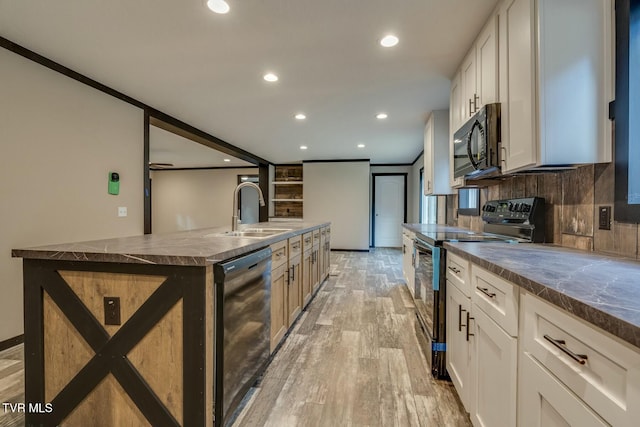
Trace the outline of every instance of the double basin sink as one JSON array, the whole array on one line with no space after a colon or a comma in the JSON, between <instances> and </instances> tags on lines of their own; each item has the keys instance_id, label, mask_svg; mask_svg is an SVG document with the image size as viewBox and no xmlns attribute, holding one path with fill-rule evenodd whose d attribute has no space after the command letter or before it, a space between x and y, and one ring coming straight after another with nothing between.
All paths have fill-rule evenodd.
<instances>
[{"instance_id":1,"label":"double basin sink","mask_svg":"<svg viewBox=\"0 0 640 427\"><path fill-rule=\"evenodd\" d=\"M278 234L286 232L291 231L291 229L278 228L246 228L242 230L221 232L209 234L203 237L236 237L255 238L259 239L262 238L266 238Z\"/></svg>"}]
</instances>

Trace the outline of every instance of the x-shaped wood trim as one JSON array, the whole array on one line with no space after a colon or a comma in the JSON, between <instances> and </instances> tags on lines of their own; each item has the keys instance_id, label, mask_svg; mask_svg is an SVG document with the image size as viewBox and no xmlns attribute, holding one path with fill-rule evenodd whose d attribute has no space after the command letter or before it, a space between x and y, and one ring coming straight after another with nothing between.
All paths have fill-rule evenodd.
<instances>
[{"instance_id":1,"label":"x-shaped wood trim","mask_svg":"<svg viewBox=\"0 0 640 427\"><path fill-rule=\"evenodd\" d=\"M183 296L183 284L174 278L169 277L159 287L111 338L107 332L69 286L56 271L47 271L41 285L96 354L59 393L52 401L54 411L46 421L52 425L59 425L108 374L111 372L148 421L155 426L179 426L178 422L131 363L126 356Z\"/></svg>"}]
</instances>

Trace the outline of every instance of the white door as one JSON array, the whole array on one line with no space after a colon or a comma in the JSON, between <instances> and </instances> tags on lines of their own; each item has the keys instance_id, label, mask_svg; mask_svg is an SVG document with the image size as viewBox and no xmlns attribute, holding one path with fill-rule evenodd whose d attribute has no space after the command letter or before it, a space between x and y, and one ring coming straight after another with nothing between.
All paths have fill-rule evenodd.
<instances>
[{"instance_id":1,"label":"white door","mask_svg":"<svg viewBox=\"0 0 640 427\"><path fill-rule=\"evenodd\" d=\"M401 175L378 176L374 175L375 196L374 211L374 247L402 247L402 236L401 225L404 221L405 197L405 178Z\"/></svg>"}]
</instances>

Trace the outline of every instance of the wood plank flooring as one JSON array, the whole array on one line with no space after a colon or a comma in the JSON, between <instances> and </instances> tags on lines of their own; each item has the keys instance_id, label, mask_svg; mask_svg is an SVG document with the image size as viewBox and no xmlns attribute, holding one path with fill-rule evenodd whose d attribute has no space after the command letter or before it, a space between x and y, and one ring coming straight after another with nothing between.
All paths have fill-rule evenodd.
<instances>
[{"instance_id":1,"label":"wood plank flooring","mask_svg":"<svg viewBox=\"0 0 640 427\"><path fill-rule=\"evenodd\" d=\"M5 403L24 403L24 356L23 345L21 344L10 349L0 352L0 404ZM3 404L0 408L0 427L15 427L24 425L24 415L20 413L5 412Z\"/></svg>"},{"instance_id":2,"label":"wood plank flooring","mask_svg":"<svg viewBox=\"0 0 640 427\"><path fill-rule=\"evenodd\" d=\"M234 423L234 427L279 426L471 426L470 422L450 382L436 380L427 373L426 359L421 346L425 342L415 316L412 299L402 279L401 252L394 249L377 249L369 253L349 252L332 252L331 257L331 275L293 329Z\"/></svg>"},{"instance_id":3,"label":"wood plank flooring","mask_svg":"<svg viewBox=\"0 0 640 427\"><path fill-rule=\"evenodd\" d=\"M427 372L426 360L420 343L423 339L413 311L413 304L402 278L400 250L376 249L369 253L353 252L331 252L331 275L294 327L260 381L249 396L233 427L275 426L280 427L321 426L471 426L451 383L433 379ZM0 402L24 402L23 349L21 345L0 353ZM23 415L6 413L0 407L0 427L24 426Z\"/></svg>"}]
</instances>

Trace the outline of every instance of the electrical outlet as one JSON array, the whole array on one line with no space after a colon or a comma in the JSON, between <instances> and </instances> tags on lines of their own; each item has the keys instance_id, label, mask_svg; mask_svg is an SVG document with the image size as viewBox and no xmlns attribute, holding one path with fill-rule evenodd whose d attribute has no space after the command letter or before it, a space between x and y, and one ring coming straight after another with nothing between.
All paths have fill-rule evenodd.
<instances>
[{"instance_id":1,"label":"electrical outlet","mask_svg":"<svg viewBox=\"0 0 640 427\"><path fill-rule=\"evenodd\" d=\"M599 209L599 229L604 230L610 230L611 228L611 206L601 206Z\"/></svg>"},{"instance_id":2,"label":"electrical outlet","mask_svg":"<svg viewBox=\"0 0 640 427\"><path fill-rule=\"evenodd\" d=\"M120 297L104 297L104 325L121 325Z\"/></svg>"},{"instance_id":3,"label":"electrical outlet","mask_svg":"<svg viewBox=\"0 0 640 427\"><path fill-rule=\"evenodd\" d=\"M127 217L127 207L118 207L118 217Z\"/></svg>"}]
</instances>

